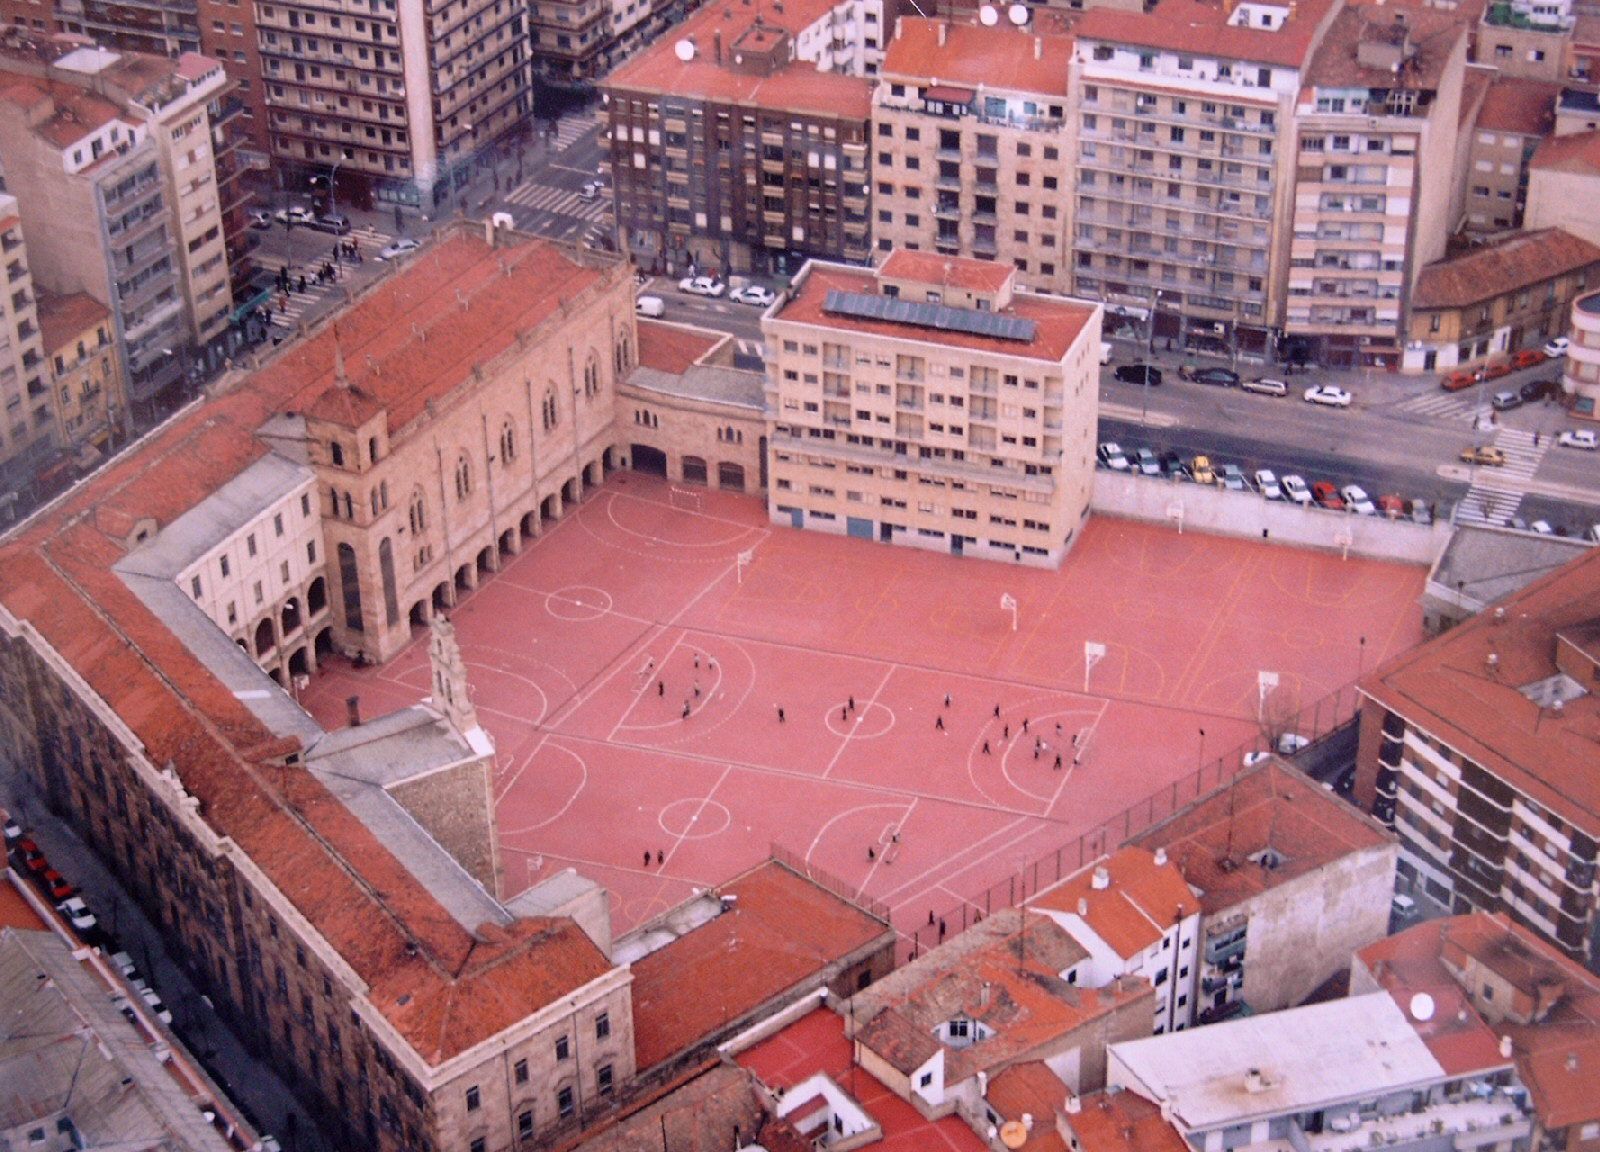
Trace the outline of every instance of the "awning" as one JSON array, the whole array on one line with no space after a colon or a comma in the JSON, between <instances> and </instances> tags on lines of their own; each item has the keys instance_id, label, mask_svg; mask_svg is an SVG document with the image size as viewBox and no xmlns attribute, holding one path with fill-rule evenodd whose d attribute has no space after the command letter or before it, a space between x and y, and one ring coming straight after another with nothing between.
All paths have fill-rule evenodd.
<instances>
[{"instance_id":1,"label":"awning","mask_svg":"<svg viewBox=\"0 0 1600 1152\"><path fill-rule=\"evenodd\" d=\"M937 102L965 106L970 105L975 98L975 91L971 89L959 88L947 86L935 86L927 89L924 93L924 100L930 102Z\"/></svg>"}]
</instances>

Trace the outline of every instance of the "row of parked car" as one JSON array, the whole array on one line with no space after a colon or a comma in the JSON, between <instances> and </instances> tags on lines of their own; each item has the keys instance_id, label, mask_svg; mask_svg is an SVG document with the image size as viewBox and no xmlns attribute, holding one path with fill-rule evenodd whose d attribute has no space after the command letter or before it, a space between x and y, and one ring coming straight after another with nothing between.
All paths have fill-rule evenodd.
<instances>
[{"instance_id":1,"label":"row of parked car","mask_svg":"<svg viewBox=\"0 0 1600 1152\"><path fill-rule=\"evenodd\" d=\"M1273 397L1286 397L1290 390L1286 381L1271 377L1244 378L1230 369L1215 366L1199 368L1185 365L1177 370L1181 379L1203 384L1222 387L1237 387L1246 392ZM1328 407L1347 408L1353 403L1351 392L1330 383L1309 386L1302 393L1303 401ZM1118 365L1113 372L1114 378L1121 382L1160 387L1165 377L1161 368L1147 363Z\"/></svg>"},{"instance_id":2,"label":"row of parked car","mask_svg":"<svg viewBox=\"0 0 1600 1152\"><path fill-rule=\"evenodd\" d=\"M1498 379L1516 371L1538 366L1550 360L1565 357L1570 346L1569 338L1559 336L1539 349L1525 349L1489 363L1476 370L1461 369L1450 372L1441 377L1440 386L1444 391L1451 392L1465 390L1484 380ZM1552 395L1560 389L1557 380L1533 382L1551 389L1543 395ZM1528 384L1523 386L1523 400L1531 400L1537 397L1527 395Z\"/></svg>"},{"instance_id":3,"label":"row of parked car","mask_svg":"<svg viewBox=\"0 0 1600 1152\"><path fill-rule=\"evenodd\" d=\"M78 892L50 862L35 840L15 820L7 817L3 825L3 834L13 868L38 886L81 941L88 946L114 946L114 942ZM129 954L119 950L111 952L110 959L153 1014L165 1024L172 1024L172 1015L157 992L139 975ZM125 1014L132 1015L131 1008L124 1008Z\"/></svg>"},{"instance_id":4,"label":"row of parked car","mask_svg":"<svg viewBox=\"0 0 1600 1152\"><path fill-rule=\"evenodd\" d=\"M1426 502L1388 493L1373 499L1360 485L1348 484L1340 486L1328 481L1308 482L1297 474L1277 475L1273 470L1262 468L1248 474L1236 463L1213 463L1206 454L1185 458L1173 451L1158 453L1147 447L1135 448L1131 455L1114 441L1105 441L1097 446L1097 464L1106 470L1218 486L1230 491L1255 492L1268 501L1280 501L1363 515L1383 515L1395 519L1409 519L1422 524L1432 523L1432 507Z\"/></svg>"}]
</instances>

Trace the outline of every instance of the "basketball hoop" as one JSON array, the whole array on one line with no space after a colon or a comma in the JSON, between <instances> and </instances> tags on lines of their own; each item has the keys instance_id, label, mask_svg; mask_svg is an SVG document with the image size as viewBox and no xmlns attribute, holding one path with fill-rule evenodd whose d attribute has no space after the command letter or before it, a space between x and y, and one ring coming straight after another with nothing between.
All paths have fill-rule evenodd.
<instances>
[{"instance_id":1,"label":"basketball hoop","mask_svg":"<svg viewBox=\"0 0 1600 1152\"><path fill-rule=\"evenodd\" d=\"M738 553L736 560L736 579L738 584L742 585L742 579L743 573L746 567L753 562L755 549L751 548Z\"/></svg>"},{"instance_id":2,"label":"basketball hoop","mask_svg":"<svg viewBox=\"0 0 1600 1152\"><path fill-rule=\"evenodd\" d=\"M1018 603L1014 596L1008 593L1002 593L999 604L1002 611L1009 611L1011 615L1011 629L1014 633L1018 628Z\"/></svg>"},{"instance_id":3,"label":"basketball hoop","mask_svg":"<svg viewBox=\"0 0 1600 1152\"><path fill-rule=\"evenodd\" d=\"M1084 691L1086 695L1089 691L1090 676L1094 667L1106 654L1107 649L1105 644L1091 641L1086 641L1084 645Z\"/></svg>"}]
</instances>

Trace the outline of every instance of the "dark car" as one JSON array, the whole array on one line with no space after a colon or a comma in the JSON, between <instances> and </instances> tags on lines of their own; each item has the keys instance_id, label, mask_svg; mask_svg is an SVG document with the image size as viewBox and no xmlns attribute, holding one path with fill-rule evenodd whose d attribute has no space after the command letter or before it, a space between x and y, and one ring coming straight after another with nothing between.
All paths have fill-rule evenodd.
<instances>
[{"instance_id":1,"label":"dark car","mask_svg":"<svg viewBox=\"0 0 1600 1152\"><path fill-rule=\"evenodd\" d=\"M1159 453L1159 460L1163 474L1172 479L1182 479L1186 477L1186 472L1181 455L1172 449Z\"/></svg>"},{"instance_id":2,"label":"dark car","mask_svg":"<svg viewBox=\"0 0 1600 1152\"><path fill-rule=\"evenodd\" d=\"M1192 378L1196 383L1225 387L1236 387L1240 385L1241 379L1238 374L1228 369L1217 367L1207 367L1194 372Z\"/></svg>"},{"instance_id":3,"label":"dark car","mask_svg":"<svg viewBox=\"0 0 1600 1152\"><path fill-rule=\"evenodd\" d=\"M1114 370L1115 379L1122 382L1161 386L1163 375L1161 369L1155 366L1146 364L1118 365Z\"/></svg>"},{"instance_id":4,"label":"dark car","mask_svg":"<svg viewBox=\"0 0 1600 1152\"><path fill-rule=\"evenodd\" d=\"M1560 385L1558 380L1554 378L1529 380L1519 388L1519 394L1524 402L1533 402L1556 396L1559 392Z\"/></svg>"}]
</instances>

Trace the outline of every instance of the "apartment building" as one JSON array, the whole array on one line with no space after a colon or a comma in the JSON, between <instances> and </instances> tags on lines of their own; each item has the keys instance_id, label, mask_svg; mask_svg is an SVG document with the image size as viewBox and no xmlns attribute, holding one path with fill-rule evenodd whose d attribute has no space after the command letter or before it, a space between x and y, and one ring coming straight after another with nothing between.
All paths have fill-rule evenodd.
<instances>
[{"instance_id":1,"label":"apartment building","mask_svg":"<svg viewBox=\"0 0 1600 1152\"><path fill-rule=\"evenodd\" d=\"M120 350L114 338L110 311L85 292L62 297L42 293L38 299L38 317L43 339L42 348L49 367L58 446L82 466L92 465L127 434L128 410Z\"/></svg>"},{"instance_id":2,"label":"apartment building","mask_svg":"<svg viewBox=\"0 0 1600 1152\"><path fill-rule=\"evenodd\" d=\"M254 157L264 164L268 149L267 118L255 4L236 0L196 0L195 19L199 35L201 53L222 63L233 84L229 92L230 102L238 107L239 122L232 128L232 134L246 144Z\"/></svg>"},{"instance_id":3,"label":"apartment building","mask_svg":"<svg viewBox=\"0 0 1600 1152\"><path fill-rule=\"evenodd\" d=\"M608 119L616 216L620 239L639 266L674 275L688 269L790 273L810 258L866 261L869 250L869 123L871 85L863 76L881 61L883 34L880 0L834 5L822 0L780 0L760 6L708 4L677 30L613 72L602 86Z\"/></svg>"},{"instance_id":4,"label":"apartment building","mask_svg":"<svg viewBox=\"0 0 1600 1152\"><path fill-rule=\"evenodd\" d=\"M115 0L54 0L55 18L60 30L86 36L98 42L124 50L174 58L186 52L197 52L201 49L195 2L191 0L143 0L135 5Z\"/></svg>"},{"instance_id":5,"label":"apartment building","mask_svg":"<svg viewBox=\"0 0 1600 1152\"><path fill-rule=\"evenodd\" d=\"M1554 108L1559 89L1554 83L1536 80L1500 78L1488 85L1471 131L1462 231L1472 238L1485 238L1522 228L1527 200L1530 161L1542 140L1554 130Z\"/></svg>"},{"instance_id":6,"label":"apartment building","mask_svg":"<svg viewBox=\"0 0 1600 1152\"><path fill-rule=\"evenodd\" d=\"M209 116L211 104L226 91L228 80L219 64L191 53L172 60L58 41L36 42L14 38L0 54L0 76L11 83L0 103L0 149L8 188L17 197L30 237L34 276L42 288L62 296L84 292L112 311L117 340L124 345L129 403L149 413L152 405L174 397L187 369L202 357L218 361L226 351L232 300Z\"/></svg>"},{"instance_id":7,"label":"apartment building","mask_svg":"<svg viewBox=\"0 0 1600 1152\"><path fill-rule=\"evenodd\" d=\"M1525 226L1528 230L1557 228L1600 245L1600 220L1589 208L1594 196L1600 193L1600 130L1586 130L1547 138L1538 145L1530 161Z\"/></svg>"},{"instance_id":8,"label":"apartment building","mask_svg":"<svg viewBox=\"0 0 1600 1152\"><path fill-rule=\"evenodd\" d=\"M4 404L5 416L0 422L0 474L4 479L2 500L9 504L37 469L47 462L54 445L55 422L28 250L17 198L0 192L0 260L5 264L6 284L0 295L0 403Z\"/></svg>"},{"instance_id":9,"label":"apartment building","mask_svg":"<svg viewBox=\"0 0 1600 1152\"><path fill-rule=\"evenodd\" d=\"M595 79L600 74L607 51L617 33L618 9L622 9L624 20L648 15L650 3L644 0L632 11L613 0L533 0L527 6L532 69L540 79L557 84L573 84Z\"/></svg>"},{"instance_id":10,"label":"apartment building","mask_svg":"<svg viewBox=\"0 0 1600 1152\"><path fill-rule=\"evenodd\" d=\"M1502 599L1495 606L1375 670L1360 683L1363 702L1355 800L1393 828L1400 839L1399 883L1422 903L1455 912L1502 912L1592 971L1600 971L1600 907L1595 882L1600 840L1593 748L1600 646L1595 607L1600 601L1600 551L1593 550Z\"/></svg>"},{"instance_id":11,"label":"apartment building","mask_svg":"<svg viewBox=\"0 0 1600 1152\"><path fill-rule=\"evenodd\" d=\"M1577 417L1588 420L1600 419L1600 292L1582 295L1574 302L1571 312L1570 334L1571 344L1563 369L1562 386L1568 400L1569 410Z\"/></svg>"},{"instance_id":12,"label":"apartment building","mask_svg":"<svg viewBox=\"0 0 1600 1152\"><path fill-rule=\"evenodd\" d=\"M1016 268L1021 287L1064 294L1072 289L1070 200L1065 194L1072 181L1068 85L1073 41L1068 34L1021 27L904 17L897 19L872 101L874 248L881 254L900 248L997 261Z\"/></svg>"},{"instance_id":13,"label":"apartment building","mask_svg":"<svg viewBox=\"0 0 1600 1152\"><path fill-rule=\"evenodd\" d=\"M1444 256L1451 229L1463 87L1469 32L1451 11L1360 6L1338 12L1311 62L1295 110L1297 160L1293 204L1293 235L1285 327L1295 356L1331 367L1398 367L1404 353L1407 298L1422 268Z\"/></svg>"},{"instance_id":14,"label":"apartment building","mask_svg":"<svg viewBox=\"0 0 1600 1152\"><path fill-rule=\"evenodd\" d=\"M1077 130L1074 293L1149 311L1152 341L1191 351L1262 358L1270 356L1281 321L1278 312L1288 236L1275 222L1287 219L1291 202L1290 120L1305 64L1338 6L1337 0L1283 6L1245 3L1222 7L1170 0L1154 15L1091 9L1077 22L1074 60Z\"/></svg>"},{"instance_id":15,"label":"apartment building","mask_svg":"<svg viewBox=\"0 0 1600 1152\"><path fill-rule=\"evenodd\" d=\"M1572 304L1591 286L1600 283L1600 246L1556 228L1517 233L1423 268L1411 292L1404 368L1429 372L1541 346L1567 331Z\"/></svg>"},{"instance_id":16,"label":"apartment building","mask_svg":"<svg viewBox=\"0 0 1600 1152\"><path fill-rule=\"evenodd\" d=\"M1101 309L1092 303L1016 293L1016 268L932 253L896 251L875 270L812 261L801 271L788 298L771 308L762 322L768 373L769 511L774 523L942 551L1047 566L1059 565L1087 514L1093 478Z\"/></svg>"},{"instance_id":17,"label":"apartment building","mask_svg":"<svg viewBox=\"0 0 1600 1152\"><path fill-rule=\"evenodd\" d=\"M1474 59L1481 64L1493 66L1502 77L1556 82L1566 79L1575 14L1572 0L1500 0L1483 6L1474 34Z\"/></svg>"},{"instance_id":18,"label":"apartment building","mask_svg":"<svg viewBox=\"0 0 1600 1152\"><path fill-rule=\"evenodd\" d=\"M256 5L256 22L271 155L288 187L300 187L310 175L357 183L377 199L432 209L469 178L476 160L519 132L532 107L532 78L523 9L509 0L456 0L426 8L383 0L278 0Z\"/></svg>"}]
</instances>

